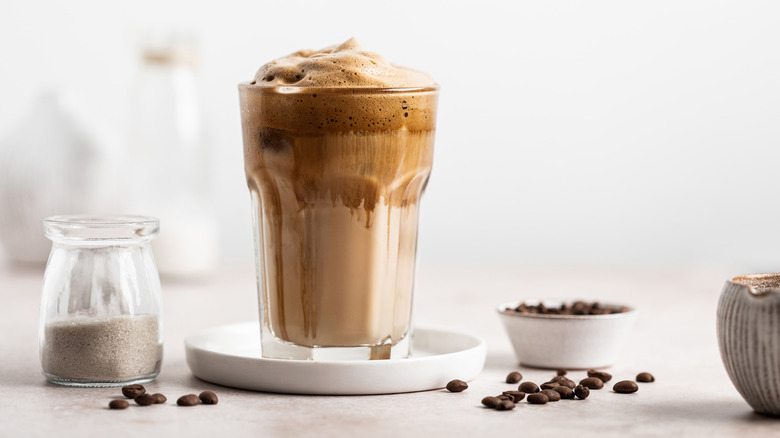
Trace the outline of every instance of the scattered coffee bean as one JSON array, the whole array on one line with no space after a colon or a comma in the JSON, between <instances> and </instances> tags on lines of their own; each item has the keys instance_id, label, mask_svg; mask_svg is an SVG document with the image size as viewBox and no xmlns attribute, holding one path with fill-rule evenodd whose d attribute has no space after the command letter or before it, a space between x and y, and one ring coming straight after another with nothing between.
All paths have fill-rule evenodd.
<instances>
[{"instance_id":1,"label":"scattered coffee bean","mask_svg":"<svg viewBox=\"0 0 780 438\"><path fill-rule=\"evenodd\" d=\"M468 384L465 382L461 380L457 379L451 381L446 385L446 389L451 392L461 392L468 388Z\"/></svg>"},{"instance_id":2,"label":"scattered coffee bean","mask_svg":"<svg viewBox=\"0 0 780 438\"><path fill-rule=\"evenodd\" d=\"M509 396L511 397L513 402L517 403L525 398L525 393L520 391L503 391L505 392L501 395Z\"/></svg>"},{"instance_id":3,"label":"scattered coffee bean","mask_svg":"<svg viewBox=\"0 0 780 438\"><path fill-rule=\"evenodd\" d=\"M581 385L577 385L574 390L574 392L577 398L581 399L585 399L589 396L590 392L589 388L585 386Z\"/></svg>"},{"instance_id":4,"label":"scattered coffee bean","mask_svg":"<svg viewBox=\"0 0 780 438\"><path fill-rule=\"evenodd\" d=\"M514 399L515 398L510 395L504 394L502 394L495 397L498 399L500 400L498 401L508 400L513 401Z\"/></svg>"},{"instance_id":5,"label":"scattered coffee bean","mask_svg":"<svg viewBox=\"0 0 780 438\"><path fill-rule=\"evenodd\" d=\"M564 303L559 306L553 307L548 307L541 303L536 305L523 303L512 309L507 309L509 312L513 311L518 313L529 314L560 315L601 315L619 313L624 313L630 310L624 306L606 306L598 302L588 303L581 301L577 301L570 304Z\"/></svg>"},{"instance_id":6,"label":"scattered coffee bean","mask_svg":"<svg viewBox=\"0 0 780 438\"><path fill-rule=\"evenodd\" d=\"M534 383L529 381L528 382L524 382L519 385L518 390L527 394L536 393L540 392L540 388Z\"/></svg>"},{"instance_id":7,"label":"scattered coffee bean","mask_svg":"<svg viewBox=\"0 0 780 438\"><path fill-rule=\"evenodd\" d=\"M163 394L159 393L156 393L151 396L154 397L155 403L156 404L162 404L166 402L168 400L167 399Z\"/></svg>"},{"instance_id":8,"label":"scattered coffee bean","mask_svg":"<svg viewBox=\"0 0 780 438\"><path fill-rule=\"evenodd\" d=\"M218 398L216 394L212 391L207 391L200 392L199 397L200 399L203 404L214 405L218 403Z\"/></svg>"},{"instance_id":9,"label":"scattered coffee bean","mask_svg":"<svg viewBox=\"0 0 780 438\"><path fill-rule=\"evenodd\" d=\"M500 401L496 407L496 410L502 411L507 410L511 410L515 408L515 403L511 401L507 400L502 400L504 401Z\"/></svg>"},{"instance_id":10,"label":"scattered coffee bean","mask_svg":"<svg viewBox=\"0 0 780 438\"><path fill-rule=\"evenodd\" d=\"M539 392L537 393L529 394L527 398L528 403L535 404L546 404L549 400L546 394Z\"/></svg>"},{"instance_id":11,"label":"scattered coffee bean","mask_svg":"<svg viewBox=\"0 0 780 438\"><path fill-rule=\"evenodd\" d=\"M555 376L549 381L558 383L563 380L568 380L568 378L564 376Z\"/></svg>"},{"instance_id":12,"label":"scattered coffee bean","mask_svg":"<svg viewBox=\"0 0 780 438\"><path fill-rule=\"evenodd\" d=\"M539 386L543 390L549 390L554 388L555 387L560 386L560 384L556 382L546 382Z\"/></svg>"},{"instance_id":13,"label":"scattered coffee bean","mask_svg":"<svg viewBox=\"0 0 780 438\"><path fill-rule=\"evenodd\" d=\"M589 377L580 381L580 385L582 385L590 389L594 389L597 390L603 388L603 381L596 377Z\"/></svg>"},{"instance_id":14,"label":"scattered coffee bean","mask_svg":"<svg viewBox=\"0 0 780 438\"><path fill-rule=\"evenodd\" d=\"M120 399L116 399L111 401L110 401L108 405L110 409L125 409L129 407L129 404L127 400Z\"/></svg>"},{"instance_id":15,"label":"scattered coffee bean","mask_svg":"<svg viewBox=\"0 0 780 438\"><path fill-rule=\"evenodd\" d=\"M198 396L194 394L186 394L188 395L181 396L177 401L177 405L182 406L195 406L199 404L200 404L200 400Z\"/></svg>"},{"instance_id":16,"label":"scattered coffee bean","mask_svg":"<svg viewBox=\"0 0 780 438\"><path fill-rule=\"evenodd\" d=\"M574 389L577 385L575 382L569 379L563 379L557 382L560 384L558 385L567 387L571 389Z\"/></svg>"},{"instance_id":17,"label":"scattered coffee bean","mask_svg":"<svg viewBox=\"0 0 780 438\"><path fill-rule=\"evenodd\" d=\"M146 391L143 385L137 384L132 384L134 385L129 385L122 387L122 393L125 397L130 398L134 398L145 393Z\"/></svg>"},{"instance_id":18,"label":"scattered coffee bean","mask_svg":"<svg viewBox=\"0 0 780 438\"><path fill-rule=\"evenodd\" d=\"M143 406L148 406L156 403L156 400L154 396L150 394L145 393L138 396L134 398L134 400L138 405Z\"/></svg>"},{"instance_id":19,"label":"scattered coffee bean","mask_svg":"<svg viewBox=\"0 0 780 438\"><path fill-rule=\"evenodd\" d=\"M573 399L574 397L574 391L570 388L566 386L558 386L552 389L557 392L563 400L564 399Z\"/></svg>"},{"instance_id":20,"label":"scattered coffee bean","mask_svg":"<svg viewBox=\"0 0 780 438\"><path fill-rule=\"evenodd\" d=\"M635 393L638 389L638 385L634 382L629 380L625 380L616 383L613 387L613 391L620 393Z\"/></svg>"},{"instance_id":21,"label":"scattered coffee bean","mask_svg":"<svg viewBox=\"0 0 780 438\"><path fill-rule=\"evenodd\" d=\"M512 371L507 375L506 379L506 383L513 384L517 383L521 381L523 376L520 372L516 371Z\"/></svg>"},{"instance_id":22,"label":"scattered coffee bean","mask_svg":"<svg viewBox=\"0 0 780 438\"><path fill-rule=\"evenodd\" d=\"M643 373L639 373L636 377L636 381L646 383L649 382L654 382L655 380L654 376L651 374L647 372L641 372Z\"/></svg>"},{"instance_id":23,"label":"scattered coffee bean","mask_svg":"<svg viewBox=\"0 0 780 438\"><path fill-rule=\"evenodd\" d=\"M502 401L497 397L487 396L482 399L481 403L485 406L489 408L496 408L498 404Z\"/></svg>"},{"instance_id":24,"label":"scattered coffee bean","mask_svg":"<svg viewBox=\"0 0 780 438\"><path fill-rule=\"evenodd\" d=\"M547 389L540 391L540 393L546 395L548 399L548 401L553 402L559 401L561 399L561 395L557 392L551 389Z\"/></svg>"},{"instance_id":25,"label":"scattered coffee bean","mask_svg":"<svg viewBox=\"0 0 780 438\"><path fill-rule=\"evenodd\" d=\"M599 379L604 383L606 383L612 379L612 375L606 372L592 369L587 371L588 378L589 377L595 377Z\"/></svg>"},{"instance_id":26,"label":"scattered coffee bean","mask_svg":"<svg viewBox=\"0 0 780 438\"><path fill-rule=\"evenodd\" d=\"M558 369L556 373L558 377L559 376L565 376L567 374L567 370L563 369Z\"/></svg>"}]
</instances>

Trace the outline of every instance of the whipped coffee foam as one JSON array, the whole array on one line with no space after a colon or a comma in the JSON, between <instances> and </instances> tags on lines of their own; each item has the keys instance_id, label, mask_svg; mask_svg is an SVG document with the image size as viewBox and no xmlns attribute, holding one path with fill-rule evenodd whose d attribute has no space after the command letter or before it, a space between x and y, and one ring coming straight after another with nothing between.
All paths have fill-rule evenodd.
<instances>
[{"instance_id":1,"label":"whipped coffee foam","mask_svg":"<svg viewBox=\"0 0 780 438\"><path fill-rule=\"evenodd\" d=\"M388 62L379 54L364 50L354 37L337 46L330 46L320 50L302 50L268 63L261 67L255 76L253 84L260 86L331 87L374 87L385 88L408 87L424 87L436 85L433 79L425 73L404 67L396 66Z\"/></svg>"}]
</instances>

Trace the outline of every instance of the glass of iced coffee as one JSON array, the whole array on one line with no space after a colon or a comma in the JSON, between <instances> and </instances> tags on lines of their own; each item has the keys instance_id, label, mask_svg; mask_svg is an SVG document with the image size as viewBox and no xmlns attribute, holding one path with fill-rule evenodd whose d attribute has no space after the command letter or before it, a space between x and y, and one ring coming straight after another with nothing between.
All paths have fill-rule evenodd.
<instances>
[{"instance_id":1,"label":"glass of iced coffee","mask_svg":"<svg viewBox=\"0 0 780 438\"><path fill-rule=\"evenodd\" d=\"M408 357L410 351L412 300L414 282L419 203L431 171L438 95L438 85L425 73L389 64L379 55L363 50L354 39L319 51L301 51L263 65L252 82L239 85L246 174L252 201L263 357L324 360L391 359Z\"/></svg>"}]
</instances>

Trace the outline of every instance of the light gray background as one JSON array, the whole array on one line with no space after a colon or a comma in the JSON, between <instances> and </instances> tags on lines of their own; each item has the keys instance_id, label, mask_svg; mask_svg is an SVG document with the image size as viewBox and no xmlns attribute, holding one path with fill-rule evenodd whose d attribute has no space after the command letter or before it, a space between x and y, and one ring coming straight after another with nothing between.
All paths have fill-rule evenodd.
<instances>
[{"instance_id":1,"label":"light gray background","mask_svg":"<svg viewBox=\"0 0 780 438\"><path fill-rule=\"evenodd\" d=\"M422 263L580 264L666 264L723 265L734 271L775 270L780 263L778 248L780 133L780 3L768 1L550 1L546 2L352 1L307 2L142 0L114 2L75 0L70 2L5 0L0 7L0 138L21 120L36 93L49 86L69 91L85 107L94 123L122 144L130 85L137 65L135 40L147 27L188 29L197 35L202 50L199 79L214 168L214 195L222 232L221 256L224 263L252 261L249 199L244 182L236 83L250 79L262 63L301 48L318 48L354 37L392 61L429 72L442 86L434 170L422 208L421 253Z\"/></svg>"}]
</instances>

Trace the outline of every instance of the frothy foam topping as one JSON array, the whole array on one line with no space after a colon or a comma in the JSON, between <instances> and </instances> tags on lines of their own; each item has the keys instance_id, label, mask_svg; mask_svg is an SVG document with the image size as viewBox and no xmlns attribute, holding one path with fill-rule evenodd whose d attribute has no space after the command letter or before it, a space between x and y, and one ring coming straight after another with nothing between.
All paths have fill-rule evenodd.
<instances>
[{"instance_id":1,"label":"frothy foam topping","mask_svg":"<svg viewBox=\"0 0 780 438\"><path fill-rule=\"evenodd\" d=\"M354 37L337 46L331 46L317 51L311 50L302 50L270 62L261 67L255 76L253 84L259 86L273 87L280 86L307 87L373 87L390 88L435 86L435 81L427 74L416 70L391 64L378 54L364 50Z\"/></svg>"}]
</instances>

